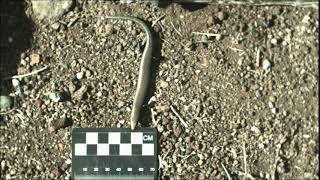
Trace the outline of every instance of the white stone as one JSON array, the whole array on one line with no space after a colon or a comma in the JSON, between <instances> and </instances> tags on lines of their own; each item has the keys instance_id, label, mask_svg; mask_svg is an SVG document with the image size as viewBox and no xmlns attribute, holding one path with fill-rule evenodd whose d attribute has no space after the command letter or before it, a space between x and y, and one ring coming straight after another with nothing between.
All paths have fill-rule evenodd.
<instances>
[{"instance_id":1,"label":"white stone","mask_svg":"<svg viewBox=\"0 0 320 180\"><path fill-rule=\"evenodd\" d=\"M266 59L264 59L262 65L262 66L265 71L269 70L269 69L271 65L271 63Z\"/></svg>"},{"instance_id":2,"label":"white stone","mask_svg":"<svg viewBox=\"0 0 320 180\"><path fill-rule=\"evenodd\" d=\"M78 72L76 75L77 79L81 80L83 78L84 74L83 72Z\"/></svg>"},{"instance_id":3,"label":"white stone","mask_svg":"<svg viewBox=\"0 0 320 180\"><path fill-rule=\"evenodd\" d=\"M13 87L15 87L19 86L20 82L18 79L12 79L12 83Z\"/></svg>"},{"instance_id":4,"label":"white stone","mask_svg":"<svg viewBox=\"0 0 320 180\"><path fill-rule=\"evenodd\" d=\"M273 38L271 40L271 44L276 45L277 45L278 42L277 39Z\"/></svg>"}]
</instances>

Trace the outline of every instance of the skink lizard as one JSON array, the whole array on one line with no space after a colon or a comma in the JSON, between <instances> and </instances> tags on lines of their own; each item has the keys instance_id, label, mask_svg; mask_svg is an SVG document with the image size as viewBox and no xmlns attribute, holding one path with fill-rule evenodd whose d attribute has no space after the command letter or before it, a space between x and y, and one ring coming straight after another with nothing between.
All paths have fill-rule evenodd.
<instances>
[{"instance_id":1,"label":"skink lizard","mask_svg":"<svg viewBox=\"0 0 320 180\"><path fill-rule=\"evenodd\" d=\"M150 73L150 67L152 56L152 36L151 32L149 28L143 21L138 18L130 16L107 16L104 18L108 19L119 20L127 20L132 21L138 24L145 31L146 37L146 44L142 55L142 59L140 65L138 78L137 87L133 104L130 121L131 125L131 129L134 130L137 124L139 117L140 111L144 101L147 91Z\"/></svg>"}]
</instances>

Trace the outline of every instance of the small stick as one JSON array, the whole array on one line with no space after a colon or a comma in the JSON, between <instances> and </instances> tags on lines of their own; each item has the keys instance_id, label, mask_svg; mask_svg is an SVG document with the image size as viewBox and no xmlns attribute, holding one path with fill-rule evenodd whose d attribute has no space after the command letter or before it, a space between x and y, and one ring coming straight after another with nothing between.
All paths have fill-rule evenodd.
<instances>
[{"instance_id":1,"label":"small stick","mask_svg":"<svg viewBox=\"0 0 320 180\"><path fill-rule=\"evenodd\" d=\"M151 107L151 116L154 128L155 127L156 127L160 119L159 118L156 122L155 117L155 113L153 109Z\"/></svg>"},{"instance_id":2,"label":"small stick","mask_svg":"<svg viewBox=\"0 0 320 180\"><path fill-rule=\"evenodd\" d=\"M228 180L232 180L231 176L230 175L227 170L223 164L222 162L221 164L228 178Z\"/></svg>"},{"instance_id":3,"label":"small stick","mask_svg":"<svg viewBox=\"0 0 320 180\"><path fill-rule=\"evenodd\" d=\"M192 34L202 35L211 36L221 36L221 34L210 33L196 32L192 32Z\"/></svg>"},{"instance_id":4,"label":"small stick","mask_svg":"<svg viewBox=\"0 0 320 180\"><path fill-rule=\"evenodd\" d=\"M152 27L154 27L156 23L162 19L162 18L166 16L164 15L161 16L154 21L151 26ZM160 24L160 26L161 26L161 25Z\"/></svg>"},{"instance_id":5,"label":"small stick","mask_svg":"<svg viewBox=\"0 0 320 180\"><path fill-rule=\"evenodd\" d=\"M184 160L190 157L191 156L196 154L194 151L188 155L185 156L181 159Z\"/></svg>"},{"instance_id":6,"label":"small stick","mask_svg":"<svg viewBox=\"0 0 320 180\"><path fill-rule=\"evenodd\" d=\"M195 43L208 43L213 41L208 41L210 40L206 41L195 41Z\"/></svg>"},{"instance_id":7,"label":"small stick","mask_svg":"<svg viewBox=\"0 0 320 180\"><path fill-rule=\"evenodd\" d=\"M247 177L247 158L245 146L245 142L243 142L243 149L244 163L244 168L245 172L243 180L244 179L245 180Z\"/></svg>"},{"instance_id":8,"label":"small stick","mask_svg":"<svg viewBox=\"0 0 320 180\"><path fill-rule=\"evenodd\" d=\"M235 51L244 52L244 50L238 49L239 48L229 47L231 49Z\"/></svg>"},{"instance_id":9,"label":"small stick","mask_svg":"<svg viewBox=\"0 0 320 180\"><path fill-rule=\"evenodd\" d=\"M178 118L185 128L188 128L188 126L186 122L184 120L177 112L173 107L173 106L170 105L170 108L173 112Z\"/></svg>"},{"instance_id":10,"label":"small stick","mask_svg":"<svg viewBox=\"0 0 320 180\"><path fill-rule=\"evenodd\" d=\"M171 24L176 32L181 36L182 36L181 32L178 31L175 27L172 21L171 20Z\"/></svg>"},{"instance_id":11,"label":"small stick","mask_svg":"<svg viewBox=\"0 0 320 180\"><path fill-rule=\"evenodd\" d=\"M163 161L160 155L158 155L159 165L159 169L158 167L159 170L165 168L163 167L164 165L164 159Z\"/></svg>"},{"instance_id":12,"label":"small stick","mask_svg":"<svg viewBox=\"0 0 320 180\"><path fill-rule=\"evenodd\" d=\"M257 51L256 60L256 66L259 67L260 63L260 53L261 47L259 47Z\"/></svg>"},{"instance_id":13,"label":"small stick","mask_svg":"<svg viewBox=\"0 0 320 180\"><path fill-rule=\"evenodd\" d=\"M33 72L21 75L17 75L10 77L5 77L4 80L13 79L17 79L33 75L43 71L47 69L49 67L47 66L44 67L38 70L33 71Z\"/></svg>"}]
</instances>

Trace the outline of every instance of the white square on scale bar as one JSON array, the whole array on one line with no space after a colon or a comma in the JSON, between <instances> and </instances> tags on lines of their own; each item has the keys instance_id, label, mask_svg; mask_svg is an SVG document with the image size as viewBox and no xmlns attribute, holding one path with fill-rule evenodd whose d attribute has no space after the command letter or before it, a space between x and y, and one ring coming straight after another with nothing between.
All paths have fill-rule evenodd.
<instances>
[{"instance_id":1,"label":"white square on scale bar","mask_svg":"<svg viewBox=\"0 0 320 180\"><path fill-rule=\"evenodd\" d=\"M142 156L153 156L154 154L154 144L142 144Z\"/></svg>"},{"instance_id":2,"label":"white square on scale bar","mask_svg":"<svg viewBox=\"0 0 320 180\"><path fill-rule=\"evenodd\" d=\"M98 144L98 133L94 132L90 132L86 133L86 144Z\"/></svg>"},{"instance_id":3,"label":"white square on scale bar","mask_svg":"<svg viewBox=\"0 0 320 180\"><path fill-rule=\"evenodd\" d=\"M120 144L120 139L121 137L120 132L110 132L108 135L108 143L111 144Z\"/></svg>"},{"instance_id":4,"label":"white square on scale bar","mask_svg":"<svg viewBox=\"0 0 320 180\"><path fill-rule=\"evenodd\" d=\"M132 132L131 135L131 144L143 144L143 133L141 132Z\"/></svg>"},{"instance_id":5,"label":"white square on scale bar","mask_svg":"<svg viewBox=\"0 0 320 180\"><path fill-rule=\"evenodd\" d=\"M75 153L74 151L75 155L76 156L86 156L87 154L87 145L85 144L75 144L75 149L74 147Z\"/></svg>"},{"instance_id":6,"label":"white square on scale bar","mask_svg":"<svg viewBox=\"0 0 320 180\"><path fill-rule=\"evenodd\" d=\"M119 155L122 156L131 156L132 154L132 148L131 144L120 144L119 150L120 149Z\"/></svg>"},{"instance_id":7,"label":"white square on scale bar","mask_svg":"<svg viewBox=\"0 0 320 180\"><path fill-rule=\"evenodd\" d=\"M100 143L101 144L97 144L97 156L105 156L109 155L109 145L108 144Z\"/></svg>"}]
</instances>

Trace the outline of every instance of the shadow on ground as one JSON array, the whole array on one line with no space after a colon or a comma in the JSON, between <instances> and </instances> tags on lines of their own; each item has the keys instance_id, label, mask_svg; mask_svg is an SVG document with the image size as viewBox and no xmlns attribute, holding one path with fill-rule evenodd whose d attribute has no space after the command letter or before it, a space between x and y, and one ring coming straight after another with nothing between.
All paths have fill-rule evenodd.
<instances>
[{"instance_id":1,"label":"shadow on ground","mask_svg":"<svg viewBox=\"0 0 320 180\"><path fill-rule=\"evenodd\" d=\"M4 78L12 76L17 74L17 67L20 61L20 54L30 47L32 40L32 34L34 29L34 25L31 19L27 17L25 12L26 2L21 0L0 0L0 49L0 95L8 95L12 90L12 84L10 80L4 80Z\"/></svg>"},{"instance_id":2,"label":"shadow on ground","mask_svg":"<svg viewBox=\"0 0 320 180\"><path fill-rule=\"evenodd\" d=\"M204 8L209 4L205 3L202 3L188 2L181 0L170 0L162 1L160 0L159 3L159 7L165 8L171 4L174 3L180 4L182 8L183 8L190 11L194 11Z\"/></svg>"}]
</instances>

